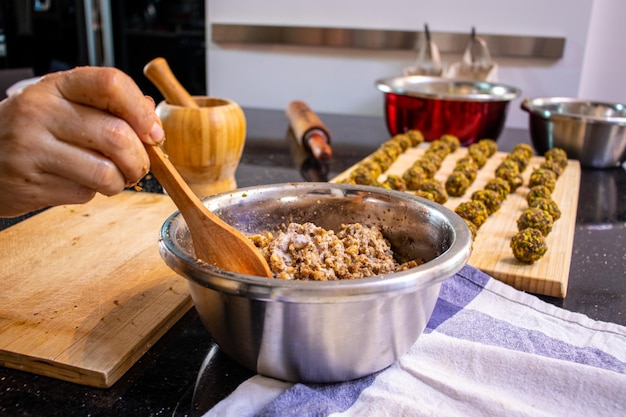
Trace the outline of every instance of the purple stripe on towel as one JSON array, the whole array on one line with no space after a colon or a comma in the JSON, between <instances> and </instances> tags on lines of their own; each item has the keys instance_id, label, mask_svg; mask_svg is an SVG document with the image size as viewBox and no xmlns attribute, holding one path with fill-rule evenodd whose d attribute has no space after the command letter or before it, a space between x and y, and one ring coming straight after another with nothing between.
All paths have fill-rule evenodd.
<instances>
[{"instance_id":1,"label":"purple stripe on towel","mask_svg":"<svg viewBox=\"0 0 626 417\"><path fill-rule=\"evenodd\" d=\"M598 349L590 347L580 347L551 337L540 331L527 329L515 326L509 323L479 312L468 310L464 310L453 319L448 321L437 328L437 332L460 339L467 340L492 346L496 346L509 349L596 367L621 373L626 373L626 364L615 357Z\"/></svg>"},{"instance_id":2,"label":"purple stripe on towel","mask_svg":"<svg viewBox=\"0 0 626 417\"><path fill-rule=\"evenodd\" d=\"M489 280L489 276L479 270L467 265L455 275L443 282L435 308L427 326L425 332L430 332L452 317L460 311L478 295Z\"/></svg>"},{"instance_id":3,"label":"purple stripe on towel","mask_svg":"<svg viewBox=\"0 0 626 417\"><path fill-rule=\"evenodd\" d=\"M371 385L378 373L355 380L336 384L297 384L284 392L260 411L255 417L285 416L302 417L326 416L330 414L347 410L356 400L362 391Z\"/></svg>"},{"instance_id":4,"label":"purple stripe on towel","mask_svg":"<svg viewBox=\"0 0 626 417\"><path fill-rule=\"evenodd\" d=\"M598 349L587 347L579 347L548 336L540 331L525 329L497 319L486 314L464 309L480 292L489 280L489 276L481 271L466 265L459 273L444 283L435 310L427 328L457 338L553 358L592 366L621 373L626 373L626 364L615 357ZM452 320L448 320L457 314L460 314Z\"/></svg>"}]
</instances>

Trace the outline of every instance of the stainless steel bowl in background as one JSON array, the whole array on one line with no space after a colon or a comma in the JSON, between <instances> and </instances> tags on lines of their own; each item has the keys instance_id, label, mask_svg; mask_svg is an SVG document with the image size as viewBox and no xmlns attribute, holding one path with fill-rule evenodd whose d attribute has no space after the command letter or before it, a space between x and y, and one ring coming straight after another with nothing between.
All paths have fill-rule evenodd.
<instances>
[{"instance_id":1,"label":"stainless steel bowl in background","mask_svg":"<svg viewBox=\"0 0 626 417\"><path fill-rule=\"evenodd\" d=\"M563 97L554 97L550 98L527 98L521 103L521 108L529 114L529 129L532 143L538 153L542 154L555 147L563 148L570 158L578 159L582 166L594 168L606 168L620 166L626 159L626 105L617 103L607 103Z\"/></svg>"},{"instance_id":2,"label":"stainless steel bowl in background","mask_svg":"<svg viewBox=\"0 0 626 417\"><path fill-rule=\"evenodd\" d=\"M333 382L349 380L367 375L391 365L413 345L423 331L432 313L443 281L459 271L468 260L471 250L471 235L464 221L453 212L438 204L401 192L365 186L327 183L294 183L245 188L203 199L205 205L218 216L247 234L276 229L288 222L312 222L325 229L336 230L344 223L359 223L380 228L400 259L424 258L429 261L413 269L386 275L353 280L331 281L291 281L242 275L223 270L196 260L186 224L177 211L165 222L161 231L160 252L166 263L175 271L187 279L195 306L204 324L222 351L242 365L263 375L289 381L312 382Z\"/></svg>"},{"instance_id":3,"label":"stainless steel bowl in background","mask_svg":"<svg viewBox=\"0 0 626 417\"><path fill-rule=\"evenodd\" d=\"M497 140L505 124L509 103L519 96L520 92L517 88L501 84L482 81L448 79L437 77L415 76L385 78L375 82L377 88L384 93L386 122L388 129L392 136L410 129L419 129L428 141L439 139L443 134L451 134L457 136L463 145L468 145L478 140L487 138Z\"/></svg>"}]
</instances>

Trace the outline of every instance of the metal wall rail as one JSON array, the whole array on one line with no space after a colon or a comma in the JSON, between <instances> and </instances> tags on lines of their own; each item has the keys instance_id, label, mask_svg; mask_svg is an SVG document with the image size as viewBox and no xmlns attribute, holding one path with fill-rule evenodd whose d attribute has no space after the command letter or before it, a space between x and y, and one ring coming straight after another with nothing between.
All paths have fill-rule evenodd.
<instances>
[{"instance_id":1,"label":"metal wall rail","mask_svg":"<svg viewBox=\"0 0 626 417\"><path fill-rule=\"evenodd\" d=\"M416 50L418 43L424 35L424 31L408 31L363 29L253 25L213 23L211 27L213 42L220 44L266 44L317 47L328 47L379 50ZM487 42L492 57L536 58L543 59L560 59L563 55L566 38L558 37L524 36L500 35L476 33ZM471 30L467 33L430 32L431 40L435 42L442 54L462 54L470 37Z\"/></svg>"}]
</instances>

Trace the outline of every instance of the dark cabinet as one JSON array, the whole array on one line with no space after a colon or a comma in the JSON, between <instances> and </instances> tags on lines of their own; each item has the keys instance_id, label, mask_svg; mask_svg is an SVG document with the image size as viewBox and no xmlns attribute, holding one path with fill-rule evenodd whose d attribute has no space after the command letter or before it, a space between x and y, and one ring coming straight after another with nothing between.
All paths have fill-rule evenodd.
<instances>
[{"instance_id":1,"label":"dark cabinet","mask_svg":"<svg viewBox=\"0 0 626 417\"><path fill-rule=\"evenodd\" d=\"M110 23L100 15L99 2L94 0L91 6L82 0L51 0L43 1L1 0L0 5L0 68L32 68L34 73L38 75L88 64L103 65L102 61L90 62L88 35L94 34L97 48L107 48L101 41L105 32L112 33L113 65L128 73L137 83L144 92L159 101L162 97L158 91L143 75L143 66L154 57L161 56L167 59L180 82L194 95L206 95L205 6L204 0L109 0ZM98 58L104 54L98 49L96 56ZM86 16L92 16L90 23L86 22Z\"/></svg>"}]
</instances>

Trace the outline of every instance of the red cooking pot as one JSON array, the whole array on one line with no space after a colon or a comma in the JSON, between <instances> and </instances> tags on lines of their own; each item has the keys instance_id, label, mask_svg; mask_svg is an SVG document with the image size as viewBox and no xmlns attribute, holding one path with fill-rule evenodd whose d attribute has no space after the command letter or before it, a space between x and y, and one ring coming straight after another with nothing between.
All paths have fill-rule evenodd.
<instances>
[{"instance_id":1,"label":"red cooking pot","mask_svg":"<svg viewBox=\"0 0 626 417\"><path fill-rule=\"evenodd\" d=\"M392 136L413 129L420 130L427 141L439 139L444 134L456 135L464 146L485 138L496 140L503 129L509 104L514 99L520 95L520 89L505 85L481 81L448 79L437 77L415 76L404 76L384 79L376 81L377 88L385 94L385 110L387 126Z\"/></svg>"}]
</instances>

